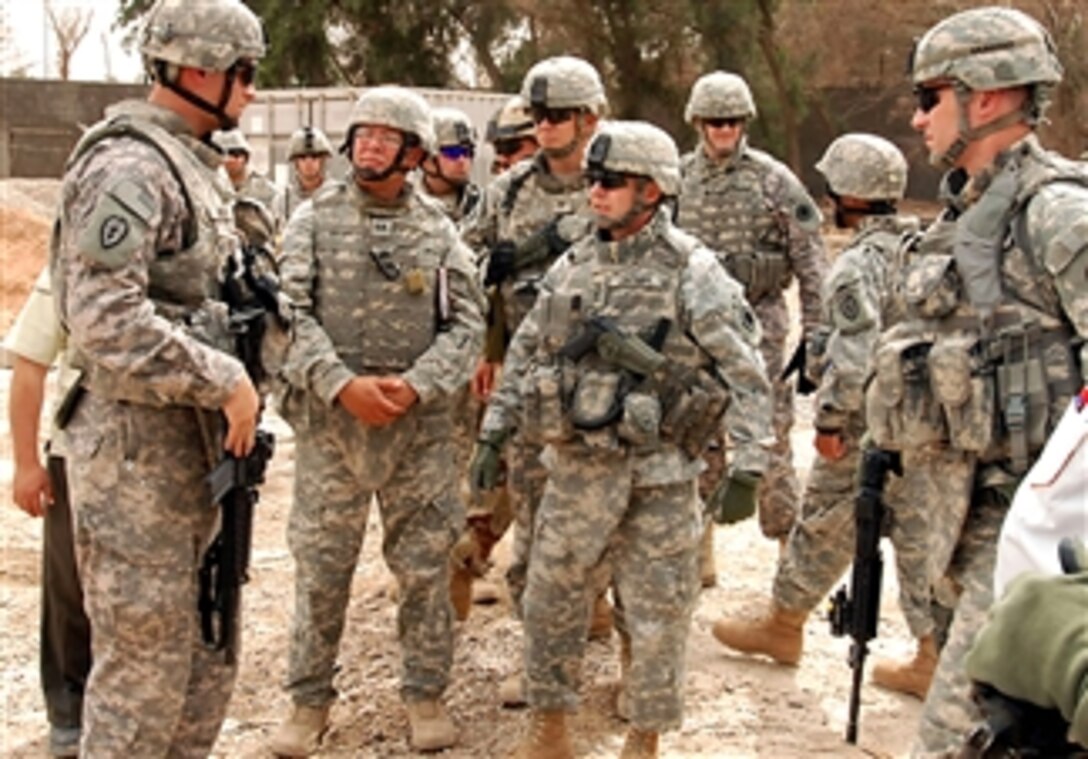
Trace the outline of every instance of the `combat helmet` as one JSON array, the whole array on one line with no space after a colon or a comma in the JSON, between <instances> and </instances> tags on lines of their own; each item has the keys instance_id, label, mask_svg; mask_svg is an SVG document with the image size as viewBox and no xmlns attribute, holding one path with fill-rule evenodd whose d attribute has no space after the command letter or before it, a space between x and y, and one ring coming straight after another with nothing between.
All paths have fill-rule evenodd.
<instances>
[{"instance_id":1,"label":"combat helmet","mask_svg":"<svg viewBox=\"0 0 1088 759\"><path fill-rule=\"evenodd\" d=\"M332 155L332 147L326 135L320 129L310 126L304 126L292 134L287 147L287 157L288 161L305 156Z\"/></svg>"},{"instance_id":2,"label":"combat helmet","mask_svg":"<svg viewBox=\"0 0 1088 759\"><path fill-rule=\"evenodd\" d=\"M169 64L215 71L227 71L241 59L258 60L265 56L266 46L264 32L259 18L239 0L159 0L150 10L141 31L139 48L149 71L156 79L160 77L154 62L159 61Z\"/></svg>"},{"instance_id":3,"label":"combat helmet","mask_svg":"<svg viewBox=\"0 0 1088 759\"><path fill-rule=\"evenodd\" d=\"M585 170L591 179L596 172L608 171L649 177L654 180L665 196L676 196L680 189L680 160L676 144L668 134L657 126L641 121L605 121L589 144L585 157Z\"/></svg>"},{"instance_id":4,"label":"combat helmet","mask_svg":"<svg viewBox=\"0 0 1088 759\"><path fill-rule=\"evenodd\" d=\"M471 120L465 112L459 109L450 107L435 108L432 113L436 138L436 147L458 146L475 147L477 139L477 132Z\"/></svg>"},{"instance_id":5,"label":"combat helmet","mask_svg":"<svg viewBox=\"0 0 1088 759\"><path fill-rule=\"evenodd\" d=\"M493 143L500 140L504 140L535 136L535 126L525 102L521 95L516 95L507 100L488 123L487 141Z\"/></svg>"},{"instance_id":6,"label":"combat helmet","mask_svg":"<svg viewBox=\"0 0 1088 759\"><path fill-rule=\"evenodd\" d=\"M900 150L891 142L879 136L863 133L849 133L840 136L829 145L815 167L825 178L831 191L838 196L848 196L870 201L902 200L906 190L908 169L907 161Z\"/></svg>"},{"instance_id":7,"label":"combat helmet","mask_svg":"<svg viewBox=\"0 0 1088 759\"><path fill-rule=\"evenodd\" d=\"M379 125L399 130L416 141L428 154L434 151L436 142L433 118L430 106L421 96L409 89L394 85L384 85L368 89L358 98L350 113L344 150L348 149L353 138L355 128L363 124Z\"/></svg>"},{"instance_id":8,"label":"combat helmet","mask_svg":"<svg viewBox=\"0 0 1088 759\"><path fill-rule=\"evenodd\" d=\"M749 120L756 117L757 111L750 89L746 81L737 74L721 71L716 71L704 75L697 80L693 86L685 110L685 121L692 125L698 118L741 118Z\"/></svg>"},{"instance_id":9,"label":"combat helmet","mask_svg":"<svg viewBox=\"0 0 1088 759\"><path fill-rule=\"evenodd\" d=\"M242 151L248 156L252 154L251 146L242 131L238 129L225 130L218 131L213 134L212 141L225 153L232 151Z\"/></svg>"},{"instance_id":10,"label":"combat helmet","mask_svg":"<svg viewBox=\"0 0 1088 759\"><path fill-rule=\"evenodd\" d=\"M604 111L607 101L600 75L592 65L583 59L571 56L557 56L537 62L525 75L520 94L523 100L532 108L560 109L565 108L583 108L599 115Z\"/></svg>"}]
</instances>

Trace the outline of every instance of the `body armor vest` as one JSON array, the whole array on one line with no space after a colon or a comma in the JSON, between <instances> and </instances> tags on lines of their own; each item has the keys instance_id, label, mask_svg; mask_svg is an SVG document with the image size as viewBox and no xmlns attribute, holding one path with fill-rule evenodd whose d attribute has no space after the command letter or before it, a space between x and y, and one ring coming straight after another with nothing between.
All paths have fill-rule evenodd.
<instances>
[{"instance_id":1,"label":"body armor vest","mask_svg":"<svg viewBox=\"0 0 1088 759\"><path fill-rule=\"evenodd\" d=\"M314 312L344 363L356 374L398 373L408 369L432 345L439 322L440 297L444 297L445 257L449 247L449 238L434 235L448 221L411 191L405 202L392 207L376 205L351 183L337 182L325 185L314 197L314 252L316 272Z\"/></svg>"},{"instance_id":2,"label":"body armor vest","mask_svg":"<svg viewBox=\"0 0 1088 759\"><path fill-rule=\"evenodd\" d=\"M754 303L764 296L779 294L788 287L792 276L787 256L788 242L785 231L764 197L764 176L768 168L758 151L746 147L721 165L712 163L700 147L685 162L678 211L678 226L692 234L717 253L727 271L744 286L749 303Z\"/></svg>"}]
</instances>

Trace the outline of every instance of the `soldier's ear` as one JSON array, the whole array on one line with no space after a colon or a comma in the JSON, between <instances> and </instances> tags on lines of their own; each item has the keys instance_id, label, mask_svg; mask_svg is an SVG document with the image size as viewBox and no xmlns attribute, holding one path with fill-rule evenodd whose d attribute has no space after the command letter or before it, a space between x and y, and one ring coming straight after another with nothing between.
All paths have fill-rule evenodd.
<instances>
[{"instance_id":1,"label":"soldier's ear","mask_svg":"<svg viewBox=\"0 0 1088 759\"><path fill-rule=\"evenodd\" d=\"M402 166L409 170L417 168L427 155L421 146L413 146L406 149L403 157L401 161Z\"/></svg>"}]
</instances>

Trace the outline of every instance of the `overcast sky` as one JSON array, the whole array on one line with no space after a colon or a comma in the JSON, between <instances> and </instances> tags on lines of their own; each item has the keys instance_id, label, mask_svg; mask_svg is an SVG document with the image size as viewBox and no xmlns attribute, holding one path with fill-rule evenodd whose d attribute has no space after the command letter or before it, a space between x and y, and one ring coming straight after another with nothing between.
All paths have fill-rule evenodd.
<instances>
[{"instance_id":1,"label":"overcast sky","mask_svg":"<svg viewBox=\"0 0 1088 759\"><path fill-rule=\"evenodd\" d=\"M93 9L91 28L73 57L70 78L77 80L105 80L110 70L115 80L125 82L141 81L142 67L137 51L126 52L122 46L123 32L111 28L117 13L118 0L48 0L58 12L65 8ZM14 42L23 60L29 64L29 76L43 78L43 62L45 78L57 78L56 44L52 29L45 15L45 0L0 0L14 33ZM43 56L43 44L48 52Z\"/></svg>"}]
</instances>

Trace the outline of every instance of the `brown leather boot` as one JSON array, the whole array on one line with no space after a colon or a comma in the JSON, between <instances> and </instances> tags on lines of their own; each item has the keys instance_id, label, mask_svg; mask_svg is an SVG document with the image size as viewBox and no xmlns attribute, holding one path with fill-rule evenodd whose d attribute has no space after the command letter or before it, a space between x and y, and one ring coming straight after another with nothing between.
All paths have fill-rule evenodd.
<instances>
[{"instance_id":1,"label":"brown leather boot","mask_svg":"<svg viewBox=\"0 0 1088 759\"><path fill-rule=\"evenodd\" d=\"M574 759L573 745L567 728L565 711L531 711L528 730L510 759Z\"/></svg>"},{"instance_id":2,"label":"brown leather boot","mask_svg":"<svg viewBox=\"0 0 1088 759\"><path fill-rule=\"evenodd\" d=\"M659 734L655 732L642 730L632 727L628 732L619 759L656 759L658 755L658 744Z\"/></svg>"},{"instance_id":3,"label":"brown leather boot","mask_svg":"<svg viewBox=\"0 0 1088 759\"><path fill-rule=\"evenodd\" d=\"M440 750L451 747L457 742L458 734L442 703L437 700L422 700L405 703L410 727L410 744L415 750L423 752Z\"/></svg>"},{"instance_id":4,"label":"brown leather boot","mask_svg":"<svg viewBox=\"0 0 1088 759\"><path fill-rule=\"evenodd\" d=\"M269 744L270 751L277 757L307 757L316 752L328 725L329 704L319 707L293 705L290 715L277 728Z\"/></svg>"},{"instance_id":5,"label":"brown leather boot","mask_svg":"<svg viewBox=\"0 0 1088 759\"><path fill-rule=\"evenodd\" d=\"M800 661L803 645L803 626L809 612L784 609L772 601L769 612L753 621L722 618L713 625L713 634L720 643L743 653L767 655L782 665L795 665Z\"/></svg>"},{"instance_id":6,"label":"brown leather boot","mask_svg":"<svg viewBox=\"0 0 1088 759\"><path fill-rule=\"evenodd\" d=\"M938 653L934 637L931 635L918 639L915 657L908 661L879 660L875 663L872 673L872 682L890 690L915 696L920 699L925 699L937 665Z\"/></svg>"},{"instance_id":7,"label":"brown leather boot","mask_svg":"<svg viewBox=\"0 0 1088 759\"><path fill-rule=\"evenodd\" d=\"M702 588L708 588L716 586L717 582L716 562L714 544L714 524L711 520L705 526L700 549L699 563L700 567L700 580Z\"/></svg>"},{"instance_id":8,"label":"brown leather boot","mask_svg":"<svg viewBox=\"0 0 1088 759\"><path fill-rule=\"evenodd\" d=\"M450 571L450 598L457 621L465 621L471 611L474 575L471 569L451 562Z\"/></svg>"},{"instance_id":9,"label":"brown leather boot","mask_svg":"<svg viewBox=\"0 0 1088 759\"><path fill-rule=\"evenodd\" d=\"M613 610L605 592L595 599L587 636L588 640L607 640L611 635L613 627Z\"/></svg>"}]
</instances>

